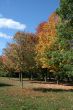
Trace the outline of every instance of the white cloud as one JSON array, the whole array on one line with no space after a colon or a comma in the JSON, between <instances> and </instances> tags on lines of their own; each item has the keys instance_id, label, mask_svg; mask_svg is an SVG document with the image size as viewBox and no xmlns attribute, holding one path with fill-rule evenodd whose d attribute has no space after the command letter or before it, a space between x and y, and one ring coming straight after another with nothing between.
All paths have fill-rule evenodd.
<instances>
[{"instance_id":1,"label":"white cloud","mask_svg":"<svg viewBox=\"0 0 73 110\"><path fill-rule=\"evenodd\" d=\"M14 19L2 18L1 16L0 21L0 28L6 28L19 30L24 30L26 27L26 25L19 22L12 20Z\"/></svg>"},{"instance_id":2,"label":"white cloud","mask_svg":"<svg viewBox=\"0 0 73 110\"><path fill-rule=\"evenodd\" d=\"M5 33L0 32L0 38L11 39L13 37L11 36L10 36Z\"/></svg>"}]
</instances>

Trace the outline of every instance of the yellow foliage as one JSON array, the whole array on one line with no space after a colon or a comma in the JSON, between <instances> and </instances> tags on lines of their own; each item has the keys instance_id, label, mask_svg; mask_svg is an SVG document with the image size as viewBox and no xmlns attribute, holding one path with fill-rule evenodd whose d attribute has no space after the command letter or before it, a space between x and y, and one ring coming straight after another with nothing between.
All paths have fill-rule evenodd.
<instances>
[{"instance_id":1,"label":"yellow foliage","mask_svg":"<svg viewBox=\"0 0 73 110\"><path fill-rule=\"evenodd\" d=\"M36 55L37 53L36 59L37 65L39 65L43 68L48 68L48 61L47 57L45 53L46 49L50 49L52 45L53 45L56 40L56 26L58 22L58 15L55 13L53 13L50 17L48 22L44 22L39 25L37 29L38 30L36 34L37 34L38 38L38 42L36 46Z\"/></svg>"}]
</instances>

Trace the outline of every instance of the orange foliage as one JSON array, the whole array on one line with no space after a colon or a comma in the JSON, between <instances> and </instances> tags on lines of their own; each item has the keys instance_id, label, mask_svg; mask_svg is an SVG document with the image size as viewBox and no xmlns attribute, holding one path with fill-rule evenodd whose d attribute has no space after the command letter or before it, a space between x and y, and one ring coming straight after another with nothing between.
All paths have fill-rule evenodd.
<instances>
[{"instance_id":1,"label":"orange foliage","mask_svg":"<svg viewBox=\"0 0 73 110\"><path fill-rule=\"evenodd\" d=\"M45 53L46 49L50 49L52 45L52 43L53 45L56 40L56 26L58 22L58 15L55 13L53 13L50 17L48 21L49 22L44 22L40 24L39 25L37 29L37 33L36 34L38 37L38 44L36 46L36 51L37 55L36 60L37 64L41 65L43 68L47 67L48 66L47 61L47 57Z\"/></svg>"},{"instance_id":2,"label":"orange foliage","mask_svg":"<svg viewBox=\"0 0 73 110\"><path fill-rule=\"evenodd\" d=\"M3 63L7 62L6 61L6 56L4 55L3 54L2 59Z\"/></svg>"}]
</instances>

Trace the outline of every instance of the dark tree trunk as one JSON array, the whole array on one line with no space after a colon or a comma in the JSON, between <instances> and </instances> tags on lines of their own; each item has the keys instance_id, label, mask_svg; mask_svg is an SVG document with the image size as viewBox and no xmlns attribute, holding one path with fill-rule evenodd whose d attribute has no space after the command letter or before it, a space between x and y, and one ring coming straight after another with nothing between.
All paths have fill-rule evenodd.
<instances>
[{"instance_id":1,"label":"dark tree trunk","mask_svg":"<svg viewBox=\"0 0 73 110\"><path fill-rule=\"evenodd\" d=\"M47 68L43 68L44 75L44 79L46 83L47 81Z\"/></svg>"},{"instance_id":2,"label":"dark tree trunk","mask_svg":"<svg viewBox=\"0 0 73 110\"><path fill-rule=\"evenodd\" d=\"M57 84L59 84L59 80L57 78Z\"/></svg>"},{"instance_id":3,"label":"dark tree trunk","mask_svg":"<svg viewBox=\"0 0 73 110\"><path fill-rule=\"evenodd\" d=\"M23 74L21 72L21 86L23 89Z\"/></svg>"},{"instance_id":4,"label":"dark tree trunk","mask_svg":"<svg viewBox=\"0 0 73 110\"><path fill-rule=\"evenodd\" d=\"M44 75L42 77L44 82Z\"/></svg>"},{"instance_id":5,"label":"dark tree trunk","mask_svg":"<svg viewBox=\"0 0 73 110\"><path fill-rule=\"evenodd\" d=\"M47 81L47 73L45 73L45 77L44 78L46 83Z\"/></svg>"},{"instance_id":6,"label":"dark tree trunk","mask_svg":"<svg viewBox=\"0 0 73 110\"><path fill-rule=\"evenodd\" d=\"M19 80L21 83L21 73L19 73Z\"/></svg>"},{"instance_id":7,"label":"dark tree trunk","mask_svg":"<svg viewBox=\"0 0 73 110\"><path fill-rule=\"evenodd\" d=\"M32 72L31 71L31 81L33 78Z\"/></svg>"},{"instance_id":8,"label":"dark tree trunk","mask_svg":"<svg viewBox=\"0 0 73 110\"><path fill-rule=\"evenodd\" d=\"M57 84L59 84L59 78L60 77L56 76Z\"/></svg>"}]
</instances>

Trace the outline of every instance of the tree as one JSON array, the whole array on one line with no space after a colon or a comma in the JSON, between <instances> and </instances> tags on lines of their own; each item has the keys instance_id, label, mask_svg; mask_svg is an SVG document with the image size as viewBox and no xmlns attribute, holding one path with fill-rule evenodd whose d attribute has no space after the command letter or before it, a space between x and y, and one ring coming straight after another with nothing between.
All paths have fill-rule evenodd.
<instances>
[{"instance_id":1,"label":"tree","mask_svg":"<svg viewBox=\"0 0 73 110\"><path fill-rule=\"evenodd\" d=\"M7 70L12 72L13 71L19 73L20 79L20 80L22 83L22 88L23 86L23 79L22 77L24 76L22 76L25 71L30 71L30 72L34 70L35 66L35 60L34 62L35 52L35 44L37 40L36 41L36 36L34 34L28 33L19 32L15 34L14 38L14 42L13 44L9 44L7 48L5 49L4 50L4 55L6 56L6 60L5 63L6 69L9 69ZM31 75L32 77L32 74Z\"/></svg>"},{"instance_id":2,"label":"tree","mask_svg":"<svg viewBox=\"0 0 73 110\"><path fill-rule=\"evenodd\" d=\"M37 33L36 33L38 37L38 42L36 46L36 62L38 66L39 68L39 66L45 70L46 72L48 68L49 70L48 61L47 63L48 59L46 53L46 49L48 49L48 51L51 47L53 43L54 45L54 43L56 39L55 35L56 37L56 27L58 20L58 15L55 13L53 13L50 17L48 22L44 22L40 24L39 25L37 29ZM45 77L46 77L46 73L45 72ZM46 78L45 79L46 82Z\"/></svg>"},{"instance_id":3,"label":"tree","mask_svg":"<svg viewBox=\"0 0 73 110\"><path fill-rule=\"evenodd\" d=\"M64 57L67 61L64 66L65 66L66 73L69 73L67 74L68 76L70 75L68 74L73 75L73 62L72 64L73 60L73 56L72 58L73 54L73 21L72 23L73 19L73 4L72 6L73 2L72 0L66 0L68 1L64 0L60 0L60 7L57 12L59 14L60 18L60 22L57 28L58 32L59 39L60 43L60 46L66 55L65 57Z\"/></svg>"},{"instance_id":4,"label":"tree","mask_svg":"<svg viewBox=\"0 0 73 110\"><path fill-rule=\"evenodd\" d=\"M5 70L6 71L9 73L9 76L13 74L12 73L16 72L17 71L18 71L17 63L18 63L16 60L17 57L16 48L17 47L16 44L8 44L7 48L4 49L3 52L4 50L3 58L3 62Z\"/></svg>"},{"instance_id":5,"label":"tree","mask_svg":"<svg viewBox=\"0 0 73 110\"><path fill-rule=\"evenodd\" d=\"M6 76L7 73L5 72L4 67L3 60L3 56L0 56L0 76Z\"/></svg>"},{"instance_id":6,"label":"tree","mask_svg":"<svg viewBox=\"0 0 73 110\"><path fill-rule=\"evenodd\" d=\"M53 71L57 77L57 81L58 83L59 77L61 77L67 75L68 77L68 78L72 76L73 74L73 56L72 58L73 54L72 46L73 36L73 25L71 24L73 17L72 7L72 3L73 1L69 0L68 1L64 0L60 0L60 7L61 8L57 9L57 12L59 16L59 22L57 26L57 34L56 38L57 37L56 41L50 50L46 51L48 52L48 65L50 65L51 71Z\"/></svg>"},{"instance_id":7,"label":"tree","mask_svg":"<svg viewBox=\"0 0 73 110\"><path fill-rule=\"evenodd\" d=\"M15 39L16 43L19 47L19 52L18 50L19 54L19 58L22 65L22 71L24 67L26 71L30 71L30 72L34 70L35 66L35 59L34 61L35 53L35 45L37 41L36 35L31 33L23 33L19 32L15 34L17 35L14 36L14 41ZM31 75L32 77L32 72Z\"/></svg>"}]
</instances>

